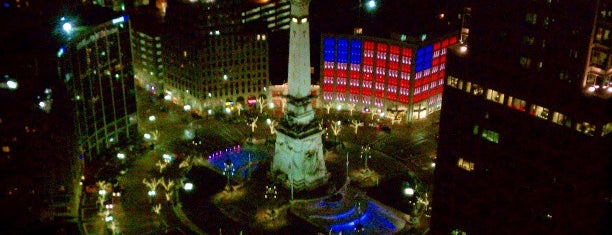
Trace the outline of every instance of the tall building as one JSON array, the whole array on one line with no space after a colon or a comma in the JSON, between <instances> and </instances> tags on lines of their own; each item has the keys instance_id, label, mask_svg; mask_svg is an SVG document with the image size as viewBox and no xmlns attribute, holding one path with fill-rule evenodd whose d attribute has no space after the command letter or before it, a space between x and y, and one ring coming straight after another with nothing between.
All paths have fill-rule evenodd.
<instances>
[{"instance_id":1,"label":"tall building","mask_svg":"<svg viewBox=\"0 0 612 235\"><path fill-rule=\"evenodd\" d=\"M164 79L158 79L164 76L164 71L162 49L162 39L163 30L161 29L162 19L157 9L152 7L139 7L134 9L129 12L131 26L130 30L131 38L131 49L133 61L134 74L136 85L140 86L155 93L163 89L163 85Z\"/></svg>"},{"instance_id":2,"label":"tall building","mask_svg":"<svg viewBox=\"0 0 612 235\"><path fill-rule=\"evenodd\" d=\"M65 17L62 24L66 39L65 44L57 51L59 77L63 80L75 105L74 112L75 127L82 153L85 153L87 160L91 160L92 155L100 152L115 142L123 141L137 136L136 105L134 87L134 78L130 44L129 20L126 15L118 15L106 9L93 6L80 11L81 17Z\"/></svg>"},{"instance_id":3,"label":"tall building","mask_svg":"<svg viewBox=\"0 0 612 235\"><path fill-rule=\"evenodd\" d=\"M255 100L261 96L266 96L266 88L269 84L269 61L267 28L264 23L255 24L252 22L244 25L240 20L240 15L244 6L242 1L197 1L193 2L176 0L168 2L168 10L165 19L166 32L162 37L162 56L164 75L157 78L163 80L163 90L175 103L188 106L197 114L220 111L227 107L233 108L236 103L241 103L244 108L255 105Z\"/></svg>"},{"instance_id":4,"label":"tall building","mask_svg":"<svg viewBox=\"0 0 612 235\"><path fill-rule=\"evenodd\" d=\"M434 180L433 208L431 226L432 234L610 234L610 214L612 195L610 189L610 134L612 130L611 82L612 67L611 58L612 0L572 1L553 0L541 1L523 0L519 1L476 1L467 8L470 12L469 24L469 38L465 50L449 53L447 71L440 122L440 135Z\"/></svg>"},{"instance_id":5,"label":"tall building","mask_svg":"<svg viewBox=\"0 0 612 235\"><path fill-rule=\"evenodd\" d=\"M407 121L421 119L434 112L440 110L442 99L442 86L445 73L447 50L455 46L458 42L458 36L456 32L433 39L424 40L400 35L398 39L394 40L356 35L324 35L322 41L321 73L324 102L339 105L345 109L351 105L355 105L354 109L365 112L376 112L380 114L395 112L396 114L386 116L400 119L398 112Z\"/></svg>"},{"instance_id":6,"label":"tall building","mask_svg":"<svg viewBox=\"0 0 612 235\"><path fill-rule=\"evenodd\" d=\"M242 23L246 23L255 22L255 23L264 22L266 23L266 27L272 32L284 30L289 29L290 15L290 5L288 0L279 0L269 1L261 0L252 1L254 6L249 6L247 5L241 14L242 19Z\"/></svg>"}]
</instances>

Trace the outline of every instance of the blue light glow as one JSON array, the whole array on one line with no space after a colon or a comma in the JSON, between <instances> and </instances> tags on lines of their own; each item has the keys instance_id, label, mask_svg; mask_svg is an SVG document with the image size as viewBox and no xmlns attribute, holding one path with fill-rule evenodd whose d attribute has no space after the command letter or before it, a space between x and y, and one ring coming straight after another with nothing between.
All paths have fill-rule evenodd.
<instances>
[{"instance_id":1,"label":"blue light glow","mask_svg":"<svg viewBox=\"0 0 612 235\"><path fill-rule=\"evenodd\" d=\"M64 53L64 47L61 47L57 53L57 57L60 58Z\"/></svg>"},{"instance_id":2,"label":"blue light glow","mask_svg":"<svg viewBox=\"0 0 612 235\"><path fill-rule=\"evenodd\" d=\"M358 40L352 40L351 43L351 52L350 59L352 64L360 64L361 62L362 50L362 42Z\"/></svg>"},{"instance_id":3,"label":"blue light glow","mask_svg":"<svg viewBox=\"0 0 612 235\"><path fill-rule=\"evenodd\" d=\"M120 23L125 21L125 17L123 16L116 18L112 20L112 24L115 24Z\"/></svg>"},{"instance_id":4,"label":"blue light glow","mask_svg":"<svg viewBox=\"0 0 612 235\"><path fill-rule=\"evenodd\" d=\"M324 41L324 49L323 47L324 53L324 61L329 62L334 62L335 60L335 39L331 38L325 38Z\"/></svg>"},{"instance_id":5,"label":"blue light glow","mask_svg":"<svg viewBox=\"0 0 612 235\"><path fill-rule=\"evenodd\" d=\"M341 232L345 234L349 234L355 230L357 224L361 224L366 231L374 232L374 231L378 234L389 234L394 233L396 228L395 225L386 218L384 217L389 213L372 202L368 202L366 211L359 217L353 220L344 223L332 225L329 230L334 233L338 233Z\"/></svg>"},{"instance_id":6,"label":"blue light glow","mask_svg":"<svg viewBox=\"0 0 612 235\"><path fill-rule=\"evenodd\" d=\"M338 52L337 61L339 63L347 63L348 61L348 48L349 44L347 39L342 39L342 38L337 40L338 45L337 46L337 54Z\"/></svg>"},{"instance_id":7,"label":"blue light glow","mask_svg":"<svg viewBox=\"0 0 612 235\"><path fill-rule=\"evenodd\" d=\"M415 71L418 72L422 71L431 67L432 63L433 51L433 45L429 45L424 47L419 48L417 51L415 61Z\"/></svg>"}]
</instances>

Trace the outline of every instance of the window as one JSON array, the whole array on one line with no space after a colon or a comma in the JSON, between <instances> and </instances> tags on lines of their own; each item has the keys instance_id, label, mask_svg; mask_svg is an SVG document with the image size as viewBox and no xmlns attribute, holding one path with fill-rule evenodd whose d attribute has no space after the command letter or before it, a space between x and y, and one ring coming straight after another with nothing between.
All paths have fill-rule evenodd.
<instances>
[{"instance_id":1,"label":"window","mask_svg":"<svg viewBox=\"0 0 612 235\"><path fill-rule=\"evenodd\" d=\"M526 45L533 45L535 40L535 37L526 35L524 36L523 37L523 44Z\"/></svg>"},{"instance_id":2,"label":"window","mask_svg":"<svg viewBox=\"0 0 612 235\"><path fill-rule=\"evenodd\" d=\"M531 58L522 56L521 58L520 56L520 65L524 68L530 68L531 64Z\"/></svg>"},{"instance_id":3,"label":"window","mask_svg":"<svg viewBox=\"0 0 612 235\"><path fill-rule=\"evenodd\" d=\"M504 96L504 94L491 89L488 89L487 92L486 99L493 101L497 103L503 104Z\"/></svg>"},{"instance_id":4,"label":"window","mask_svg":"<svg viewBox=\"0 0 612 235\"><path fill-rule=\"evenodd\" d=\"M484 89L480 86L475 83L472 83L471 86L472 94L478 96L483 94L484 93Z\"/></svg>"},{"instance_id":5,"label":"window","mask_svg":"<svg viewBox=\"0 0 612 235\"><path fill-rule=\"evenodd\" d=\"M474 169L474 163L469 161L464 160L463 158L459 158L457 164L457 166L467 171L473 171Z\"/></svg>"},{"instance_id":6,"label":"window","mask_svg":"<svg viewBox=\"0 0 612 235\"><path fill-rule=\"evenodd\" d=\"M612 133L612 122L605 124L602 129L602 136L604 136L610 133L611 131Z\"/></svg>"},{"instance_id":7,"label":"window","mask_svg":"<svg viewBox=\"0 0 612 235\"><path fill-rule=\"evenodd\" d=\"M530 108L530 115L532 115L538 117L542 119L548 120L549 116L549 109L538 105L532 104Z\"/></svg>"},{"instance_id":8,"label":"window","mask_svg":"<svg viewBox=\"0 0 612 235\"><path fill-rule=\"evenodd\" d=\"M527 13L525 17L525 21L530 24L534 24L533 25L537 23L537 15L534 13Z\"/></svg>"},{"instance_id":9,"label":"window","mask_svg":"<svg viewBox=\"0 0 612 235\"><path fill-rule=\"evenodd\" d=\"M526 109L526 102L523 100L510 96L508 97L507 106L513 109L516 109L521 111L525 111Z\"/></svg>"},{"instance_id":10,"label":"window","mask_svg":"<svg viewBox=\"0 0 612 235\"><path fill-rule=\"evenodd\" d=\"M485 129L483 128L481 135L482 138L489 141L490 142L495 143L499 143L499 134L496 132L491 130Z\"/></svg>"},{"instance_id":11,"label":"window","mask_svg":"<svg viewBox=\"0 0 612 235\"><path fill-rule=\"evenodd\" d=\"M596 126L591 124L587 122L581 122L583 123L578 123L576 126L576 130L582 133L586 134L592 137L596 129Z\"/></svg>"},{"instance_id":12,"label":"window","mask_svg":"<svg viewBox=\"0 0 612 235\"><path fill-rule=\"evenodd\" d=\"M569 127L571 127L571 120L565 115L558 112L554 112L552 117L552 121L557 124Z\"/></svg>"}]
</instances>

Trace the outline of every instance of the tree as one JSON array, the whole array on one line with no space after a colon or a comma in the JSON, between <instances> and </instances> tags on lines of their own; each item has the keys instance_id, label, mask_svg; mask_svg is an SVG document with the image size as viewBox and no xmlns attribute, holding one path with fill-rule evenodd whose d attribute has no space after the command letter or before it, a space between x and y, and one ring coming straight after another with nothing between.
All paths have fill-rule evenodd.
<instances>
[{"instance_id":1,"label":"tree","mask_svg":"<svg viewBox=\"0 0 612 235\"><path fill-rule=\"evenodd\" d=\"M377 113L377 109L373 108L375 109L372 109L370 114L371 116L371 120L374 120L374 117Z\"/></svg>"},{"instance_id":2,"label":"tree","mask_svg":"<svg viewBox=\"0 0 612 235\"><path fill-rule=\"evenodd\" d=\"M163 163L161 160L158 160L155 165L159 168L160 175L163 171L166 167L167 167L169 163L164 161Z\"/></svg>"},{"instance_id":3,"label":"tree","mask_svg":"<svg viewBox=\"0 0 612 235\"><path fill-rule=\"evenodd\" d=\"M243 108L242 104L238 102L236 105L237 113L238 111L238 116L240 116L241 112L242 107Z\"/></svg>"},{"instance_id":4,"label":"tree","mask_svg":"<svg viewBox=\"0 0 612 235\"><path fill-rule=\"evenodd\" d=\"M256 128L257 128L257 124L256 123L258 119L258 115L252 122L248 124L251 128L252 129L252 133L254 133Z\"/></svg>"},{"instance_id":5,"label":"tree","mask_svg":"<svg viewBox=\"0 0 612 235\"><path fill-rule=\"evenodd\" d=\"M268 123L268 127L269 125L271 135L274 135L275 134L276 126L278 125L276 121L274 120L267 119L271 121Z\"/></svg>"},{"instance_id":6,"label":"tree","mask_svg":"<svg viewBox=\"0 0 612 235\"><path fill-rule=\"evenodd\" d=\"M336 121L338 122L332 122L331 128L334 135L335 135L335 138L337 141L337 137L341 129L341 126L340 121Z\"/></svg>"},{"instance_id":7,"label":"tree","mask_svg":"<svg viewBox=\"0 0 612 235\"><path fill-rule=\"evenodd\" d=\"M328 115L330 112L330 110L333 106L334 105L330 102L328 102L324 104L324 108L326 109Z\"/></svg>"},{"instance_id":8,"label":"tree","mask_svg":"<svg viewBox=\"0 0 612 235\"><path fill-rule=\"evenodd\" d=\"M363 126L365 125L361 122L356 121L358 120L352 120L351 122L352 124L350 125L354 127L354 131L356 135L357 134L358 128L362 126Z\"/></svg>"},{"instance_id":9,"label":"tree","mask_svg":"<svg viewBox=\"0 0 612 235\"><path fill-rule=\"evenodd\" d=\"M260 113L263 113L263 110L265 106L266 100L263 96L259 96L261 97L257 98L258 108L259 106Z\"/></svg>"},{"instance_id":10,"label":"tree","mask_svg":"<svg viewBox=\"0 0 612 235\"><path fill-rule=\"evenodd\" d=\"M356 104L354 103L350 103L346 105L349 107L347 107L351 116L352 116L352 114L356 107Z\"/></svg>"}]
</instances>

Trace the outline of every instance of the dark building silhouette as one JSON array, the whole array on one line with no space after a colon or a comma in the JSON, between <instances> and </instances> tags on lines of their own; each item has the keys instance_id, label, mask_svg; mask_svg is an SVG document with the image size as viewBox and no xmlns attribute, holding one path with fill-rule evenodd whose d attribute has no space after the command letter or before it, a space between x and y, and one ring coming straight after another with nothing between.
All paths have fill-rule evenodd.
<instances>
[{"instance_id":1,"label":"dark building silhouette","mask_svg":"<svg viewBox=\"0 0 612 235\"><path fill-rule=\"evenodd\" d=\"M440 135L434 181L433 208L431 227L432 234L610 234L610 211L611 205L610 182L610 133L612 129L612 116L610 75L612 71L610 34L612 19L612 1L524 0L520 1L475 1L466 8L464 33L469 31L467 50L449 53L447 71L440 122Z\"/></svg>"},{"instance_id":2,"label":"dark building silhouette","mask_svg":"<svg viewBox=\"0 0 612 235\"><path fill-rule=\"evenodd\" d=\"M98 154L115 143L137 137L136 104L134 88L134 76L130 46L129 22L128 17L97 6L80 7L77 15L69 15L59 20L63 31L61 36L67 39L57 53L58 61L58 75L65 83L69 94L75 106L73 112L76 132L80 147L80 151L86 155L85 159L90 160L93 155Z\"/></svg>"}]
</instances>

